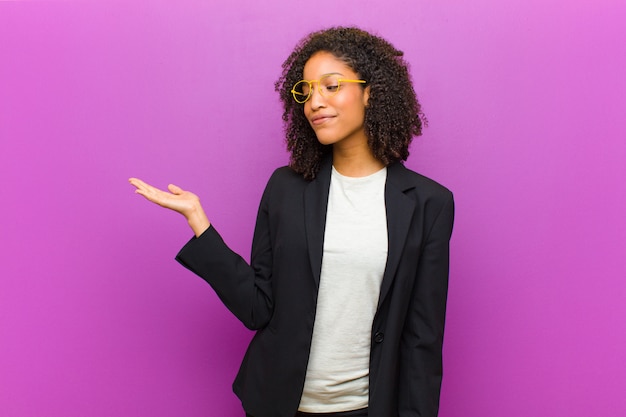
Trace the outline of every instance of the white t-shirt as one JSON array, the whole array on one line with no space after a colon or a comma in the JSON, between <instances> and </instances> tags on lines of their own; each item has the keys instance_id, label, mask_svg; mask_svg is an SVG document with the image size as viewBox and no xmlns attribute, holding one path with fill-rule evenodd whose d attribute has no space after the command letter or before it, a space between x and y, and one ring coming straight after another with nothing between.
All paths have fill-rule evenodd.
<instances>
[{"instance_id":1,"label":"white t-shirt","mask_svg":"<svg viewBox=\"0 0 626 417\"><path fill-rule=\"evenodd\" d=\"M313 336L304 389L299 408L302 412L321 413L347 411L368 407L369 365L372 321L376 311L382 278L386 264L388 245L386 213L384 195L387 172L386 168L366 177L346 177L338 173L333 166L329 193L321 274Z\"/></svg>"}]
</instances>

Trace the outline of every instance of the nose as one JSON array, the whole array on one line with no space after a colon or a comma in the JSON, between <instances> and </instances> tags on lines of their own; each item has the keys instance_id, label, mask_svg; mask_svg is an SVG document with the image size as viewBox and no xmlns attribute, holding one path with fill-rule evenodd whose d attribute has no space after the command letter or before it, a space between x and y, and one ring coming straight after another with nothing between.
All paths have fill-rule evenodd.
<instances>
[{"instance_id":1,"label":"nose","mask_svg":"<svg viewBox=\"0 0 626 417\"><path fill-rule=\"evenodd\" d=\"M326 101L323 95L321 94L319 85L315 85L311 90L311 95L309 99L311 106L313 110L318 109L325 106Z\"/></svg>"}]
</instances>

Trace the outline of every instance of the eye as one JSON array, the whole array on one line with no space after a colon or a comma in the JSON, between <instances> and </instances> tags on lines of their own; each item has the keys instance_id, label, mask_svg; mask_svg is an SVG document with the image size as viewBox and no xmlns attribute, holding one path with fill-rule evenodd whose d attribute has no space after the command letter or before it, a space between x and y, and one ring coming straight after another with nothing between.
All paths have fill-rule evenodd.
<instances>
[{"instance_id":1,"label":"eye","mask_svg":"<svg viewBox=\"0 0 626 417\"><path fill-rule=\"evenodd\" d=\"M337 92L339 88L339 82L337 77L333 75L328 76L324 77L320 80L320 85L324 92L333 93Z\"/></svg>"},{"instance_id":2,"label":"eye","mask_svg":"<svg viewBox=\"0 0 626 417\"><path fill-rule=\"evenodd\" d=\"M293 92L296 94L305 96L309 95L310 90L310 86L308 82L304 80L302 80L295 84L293 88Z\"/></svg>"},{"instance_id":3,"label":"eye","mask_svg":"<svg viewBox=\"0 0 626 417\"><path fill-rule=\"evenodd\" d=\"M299 88L299 93L306 96L307 95L309 95L310 91L310 85L307 83L305 82L301 82Z\"/></svg>"}]
</instances>

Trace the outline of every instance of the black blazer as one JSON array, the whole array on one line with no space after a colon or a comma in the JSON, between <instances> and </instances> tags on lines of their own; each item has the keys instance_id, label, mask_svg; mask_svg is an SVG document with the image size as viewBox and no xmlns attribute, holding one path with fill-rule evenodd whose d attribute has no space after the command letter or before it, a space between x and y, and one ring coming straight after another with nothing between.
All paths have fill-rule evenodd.
<instances>
[{"instance_id":1,"label":"black blazer","mask_svg":"<svg viewBox=\"0 0 626 417\"><path fill-rule=\"evenodd\" d=\"M249 346L233 386L247 413L257 417L293 417L297 411L304 384L315 316L323 250L323 241L332 162L329 158L324 161L316 180L308 181L287 167L277 169L269 180L261 200L254 234L250 264L228 248L212 225L201 237L191 239L177 255L177 260L209 283L227 307L250 329L258 330ZM451 191L395 162L388 167L385 195L388 231L388 257L371 334L369 401L369 415L373 417L436 417L438 410L442 372L442 348L449 267L449 241L453 226L454 206Z\"/></svg>"}]
</instances>

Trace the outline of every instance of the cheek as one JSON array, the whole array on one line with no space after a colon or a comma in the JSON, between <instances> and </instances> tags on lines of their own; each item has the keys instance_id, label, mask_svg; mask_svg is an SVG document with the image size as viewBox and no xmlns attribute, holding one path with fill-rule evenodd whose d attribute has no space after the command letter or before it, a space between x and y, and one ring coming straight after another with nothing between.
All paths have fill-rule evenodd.
<instances>
[{"instance_id":1,"label":"cheek","mask_svg":"<svg viewBox=\"0 0 626 417\"><path fill-rule=\"evenodd\" d=\"M311 107L310 100L303 104L303 114L308 118L311 113Z\"/></svg>"},{"instance_id":2,"label":"cheek","mask_svg":"<svg viewBox=\"0 0 626 417\"><path fill-rule=\"evenodd\" d=\"M341 109L344 113L348 113L355 116L364 114L365 107L363 102L363 98L361 94L352 94L340 97L336 97L339 99L336 102L336 107Z\"/></svg>"},{"instance_id":3,"label":"cheek","mask_svg":"<svg viewBox=\"0 0 626 417\"><path fill-rule=\"evenodd\" d=\"M364 121L365 108L361 100L356 98L353 100L348 101L350 102L345 102L342 106L343 114L349 117L353 122L357 123L363 123Z\"/></svg>"}]
</instances>

